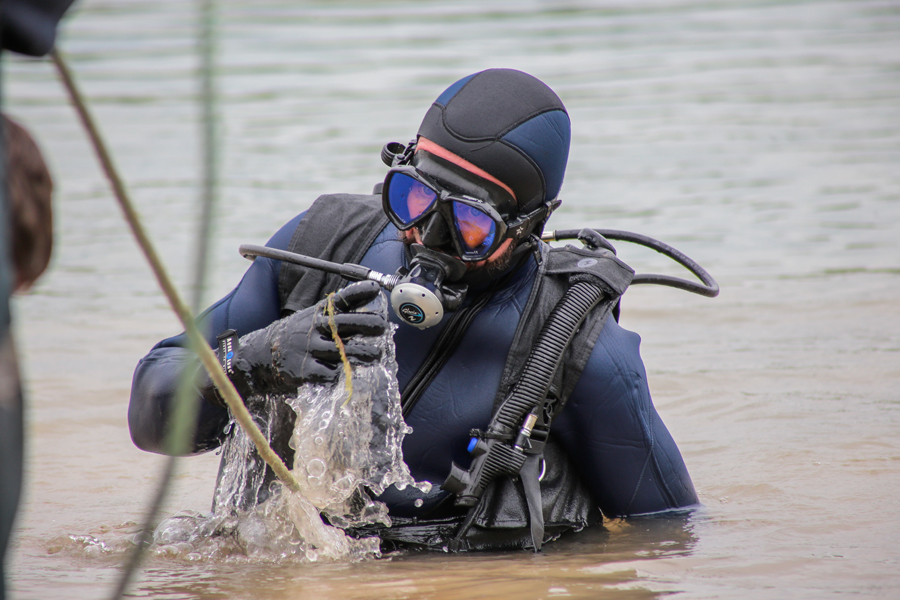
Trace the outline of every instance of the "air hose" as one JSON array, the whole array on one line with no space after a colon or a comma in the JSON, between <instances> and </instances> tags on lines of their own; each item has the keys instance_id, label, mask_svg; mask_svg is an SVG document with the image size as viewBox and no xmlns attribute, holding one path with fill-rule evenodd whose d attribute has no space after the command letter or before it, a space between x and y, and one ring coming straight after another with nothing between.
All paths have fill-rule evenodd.
<instances>
[{"instance_id":1,"label":"air hose","mask_svg":"<svg viewBox=\"0 0 900 600\"><path fill-rule=\"evenodd\" d=\"M654 250L668 257L685 267L701 281L702 285L681 278L658 274L637 274L632 281L630 285L645 284L654 284L667 286L709 297L716 297L719 292L719 286L706 270L693 260L678 250L660 241L641 234L620 230L598 229L589 230L581 229L559 230L544 233L540 238L544 241L557 241L571 239L578 239L590 245L608 248L615 253L615 249L605 239L609 239L638 244ZM599 235L600 239L587 241L584 237L585 230Z\"/></svg>"},{"instance_id":2,"label":"air hose","mask_svg":"<svg viewBox=\"0 0 900 600\"><path fill-rule=\"evenodd\" d=\"M533 350L529 356L523 369L523 373L510 395L501 405L489 429L490 433L503 435L512 433L521 424L521 416L533 411L545 397L565 351L586 316L603 297L603 292L598 286L586 280L588 275L573 276L576 281L552 311L540 333Z\"/></svg>"}]
</instances>

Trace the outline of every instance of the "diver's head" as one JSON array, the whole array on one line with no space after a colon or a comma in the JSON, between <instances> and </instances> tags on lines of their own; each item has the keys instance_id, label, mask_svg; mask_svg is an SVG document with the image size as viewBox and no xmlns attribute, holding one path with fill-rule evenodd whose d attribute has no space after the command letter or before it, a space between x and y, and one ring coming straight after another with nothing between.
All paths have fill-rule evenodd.
<instances>
[{"instance_id":1,"label":"diver's head","mask_svg":"<svg viewBox=\"0 0 900 600\"><path fill-rule=\"evenodd\" d=\"M457 257L473 267L496 262L532 233L539 233L556 203L567 161L570 137L569 119L564 106L556 94L541 81L522 72L508 69L492 69L471 75L456 82L440 95L426 114L414 143L402 152L382 154L393 167L386 177L382 192L385 211L398 228L406 232L406 239Z\"/></svg>"}]
</instances>

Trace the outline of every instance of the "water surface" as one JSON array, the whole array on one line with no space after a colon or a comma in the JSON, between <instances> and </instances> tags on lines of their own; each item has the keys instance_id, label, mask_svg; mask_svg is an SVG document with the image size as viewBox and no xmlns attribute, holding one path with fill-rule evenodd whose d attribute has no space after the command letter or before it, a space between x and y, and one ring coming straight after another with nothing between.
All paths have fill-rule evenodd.
<instances>
[{"instance_id":1,"label":"water surface","mask_svg":"<svg viewBox=\"0 0 900 600\"><path fill-rule=\"evenodd\" d=\"M412 555L358 564L193 563L183 557L152 557L135 585L135 596L167 598L649 598L674 592L685 598L819 598L827 596L897 597L900 592L900 519L900 168L900 5L875 1L733 2L369 1L293 2L220 2L221 202L216 220L209 302L229 291L248 264L236 253L239 243L260 243L322 192L367 192L385 173L377 155L383 142L410 140L428 105L452 80L494 65L523 69L545 80L563 97L573 121L573 145L555 229L590 225L643 232L675 245L714 273L724 290L715 301L661 288L635 287L625 297L622 325L639 332L655 403L683 453L705 508L686 518L621 521L548 547L543 554ZM47 62L5 58L6 109L36 133L57 181L55 255L49 273L13 305L29 394L27 483L10 567L13 598L98 598L110 593L162 466L162 458L137 451L128 436L125 414L132 370L153 343L180 330L132 240L54 73ZM192 4L183 1L83 0L64 26L60 40L154 241L179 285L188 283L199 181L195 31ZM212 454L183 461L166 512L209 509L218 457ZM619 254L640 271L679 272L655 254L621 245Z\"/></svg>"}]
</instances>

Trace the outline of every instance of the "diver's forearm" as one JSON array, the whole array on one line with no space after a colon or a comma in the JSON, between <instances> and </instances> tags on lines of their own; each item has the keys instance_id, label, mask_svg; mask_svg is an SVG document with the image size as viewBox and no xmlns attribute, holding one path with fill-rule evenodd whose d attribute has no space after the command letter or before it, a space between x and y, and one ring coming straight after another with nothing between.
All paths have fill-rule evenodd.
<instances>
[{"instance_id":1,"label":"diver's forearm","mask_svg":"<svg viewBox=\"0 0 900 600\"><path fill-rule=\"evenodd\" d=\"M128 419L131 436L136 446L146 451L165 454L164 443L166 433L182 373L187 368L195 368L191 360L189 351L181 348L156 348L140 361L134 373L128 413ZM194 432L194 438L189 454L201 453L217 447L221 444L224 428L227 423L228 415L226 410L209 402L198 392L191 400L199 403L198 417Z\"/></svg>"}]
</instances>

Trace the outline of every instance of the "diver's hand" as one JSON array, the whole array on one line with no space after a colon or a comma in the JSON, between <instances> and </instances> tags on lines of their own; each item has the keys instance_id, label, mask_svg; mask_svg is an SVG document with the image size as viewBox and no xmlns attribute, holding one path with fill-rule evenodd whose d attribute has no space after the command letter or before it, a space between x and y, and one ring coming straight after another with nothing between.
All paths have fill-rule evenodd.
<instances>
[{"instance_id":1,"label":"diver's hand","mask_svg":"<svg viewBox=\"0 0 900 600\"><path fill-rule=\"evenodd\" d=\"M307 382L318 383L336 381L342 369L340 352L332 336L332 328L326 310L327 300L322 300L318 304L290 315L264 328L241 337L237 344L230 365L226 364L226 371L243 397L273 393L295 393L300 385ZM347 358L352 363L368 363L381 357L381 349L373 337L383 334L387 325L382 314L367 312L352 312L373 300L381 292L376 282L366 281L352 284L337 292L333 298L335 328L344 345Z\"/></svg>"}]
</instances>

